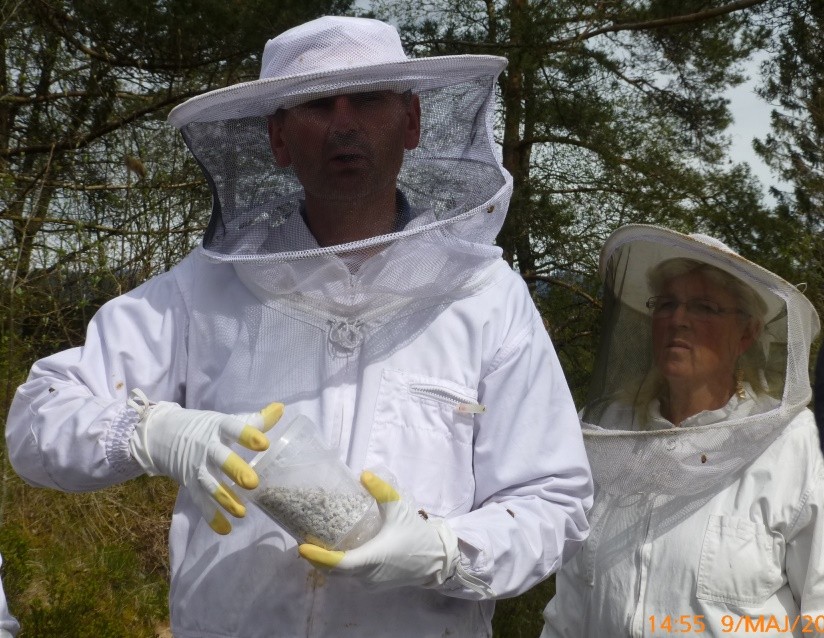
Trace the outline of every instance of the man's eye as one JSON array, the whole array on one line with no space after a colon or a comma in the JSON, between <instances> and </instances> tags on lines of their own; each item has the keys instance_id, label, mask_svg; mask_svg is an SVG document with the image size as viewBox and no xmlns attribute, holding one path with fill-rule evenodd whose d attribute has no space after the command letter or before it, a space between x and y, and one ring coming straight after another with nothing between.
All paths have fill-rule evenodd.
<instances>
[{"instance_id":1,"label":"man's eye","mask_svg":"<svg viewBox=\"0 0 824 638\"><path fill-rule=\"evenodd\" d=\"M302 104L297 108L303 108L309 110L327 110L331 108L333 102L332 98L319 98Z\"/></svg>"},{"instance_id":2,"label":"man's eye","mask_svg":"<svg viewBox=\"0 0 824 638\"><path fill-rule=\"evenodd\" d=\"M353 102L362 104L379 102L384 99L384 93L380 92L363 92L365 93L360 93L353 96Z\"/></svg>"}]
</instances>

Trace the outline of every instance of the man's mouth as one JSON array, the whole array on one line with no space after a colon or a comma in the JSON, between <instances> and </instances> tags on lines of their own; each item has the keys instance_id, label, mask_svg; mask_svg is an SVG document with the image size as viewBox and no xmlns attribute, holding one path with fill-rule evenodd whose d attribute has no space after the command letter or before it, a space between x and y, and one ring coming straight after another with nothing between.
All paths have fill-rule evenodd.
<instances>
[{"instance_id":1,"label":"man's mouth","mask_svg":"<svg viewBox=\"0 0 824 638\"><path fill-rule=\"evenodd\" d=\"M341 153L337 154L333 157L333 161L350 162L357 161L365 159L365 156L359 153Z\"/></svg>"}]
</instances>

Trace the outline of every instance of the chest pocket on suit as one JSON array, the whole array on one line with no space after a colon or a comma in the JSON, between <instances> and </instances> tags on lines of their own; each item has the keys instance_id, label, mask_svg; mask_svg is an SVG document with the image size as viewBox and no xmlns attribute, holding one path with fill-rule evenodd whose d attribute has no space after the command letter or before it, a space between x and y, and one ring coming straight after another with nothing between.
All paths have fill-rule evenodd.
<instances>
[{"instance_id":1,"label":"chest pocket on suit","mask_svg":"<svg viewBox=\"0 0 824 638\"><path fill-rule=\"evenodd\" d=\"M473 500L475 484L472 469L474 422L473 410L477 405L477 391L450 381L386 368L382 373L367 457L366 467L379 467L384 464L397 478L402 492L412 493L418 504L428 512L440 516L469 511Z\"/></svg>"},{"instance_id":2,"label":"chest pocket on suit","mask_svg":"<svg viewBox=\"0 0 824 638\"><path fill-rule=\"evenodd\" d=\"M707 524L703 542L698 573L697 595L699 599L744 606L763 604L767 598L783 585L782 565L784 548L780 537L775 537L763 526L746 519L729 516L712 515Z\"/></svg>"}]
</instances>

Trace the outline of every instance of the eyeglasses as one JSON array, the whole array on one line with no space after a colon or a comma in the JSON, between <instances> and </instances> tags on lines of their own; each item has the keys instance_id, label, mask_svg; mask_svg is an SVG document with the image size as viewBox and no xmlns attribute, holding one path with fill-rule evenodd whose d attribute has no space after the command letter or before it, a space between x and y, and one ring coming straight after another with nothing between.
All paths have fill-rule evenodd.
<instances>
[{"instance_id":1,"label":"eyeglasses","mask_svg":"<svg viewBox=\"0 0 824 638\"><path fill-rule=\"evenodd\" d=\"M646 307L651 311L653 318L668 318L674 315L677 310L682 304L685 308L686 314L692 319L705 321L728 314L736 314L747 315L746 311L736 308L724 308L714 301L706 298L691 298L685 301L680 301L672 296L661 295L650 297L646 302Z\"/></svg>"}]
</instances>

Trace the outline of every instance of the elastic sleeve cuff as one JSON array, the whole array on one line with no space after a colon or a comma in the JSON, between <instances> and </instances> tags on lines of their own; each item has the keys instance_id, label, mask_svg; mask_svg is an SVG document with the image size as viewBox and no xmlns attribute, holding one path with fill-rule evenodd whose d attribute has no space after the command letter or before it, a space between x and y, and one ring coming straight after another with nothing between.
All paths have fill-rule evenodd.
<instances>
[{"instance_id":1,"label":"elastic sleeve cuff","mask_svg":"<svg viewBox=\"0 0 824 638\"><path fill-rule=\"evenodd\" d=\"M143 469L131 455L129 443L140 417L137 410L127 405L114 417L106 443L106 453L108 462L115 470L129 478L134 478L143 474Z\"/></svg>"}]
</instances>

